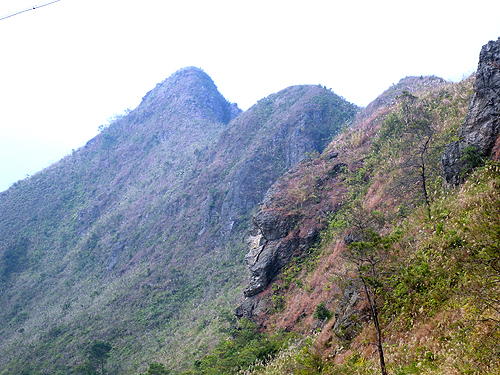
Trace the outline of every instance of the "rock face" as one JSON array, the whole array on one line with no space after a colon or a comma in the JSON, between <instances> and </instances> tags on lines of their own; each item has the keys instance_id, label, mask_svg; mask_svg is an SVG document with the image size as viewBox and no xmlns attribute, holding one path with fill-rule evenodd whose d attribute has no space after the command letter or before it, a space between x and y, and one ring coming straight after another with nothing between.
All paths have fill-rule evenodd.
<instances>
[{"instance_id":1,"label":"rock face","mask_svg":"<svg viewBox=\"0 0 500 375\"><path fill-rule=\"evenodd\" d=\"M250 271L251 275L249 285L244 292L245 297L250 297L260 292L268 285L270 280L280 268L284 266L290 259L298 245L299 239L294 235L288 236L288 232L293 224L293 217L288 217L284 220L272 212L268 211L260 211L253 217L250 232L251 236L248 240L249 248L249 252L245 257L245 261Z\"/></svg>"},{"instance_id":2,"label":"rock face","mask_svg":"<svg viewBox=\"0 0 500 375\"><path fill-rule=\"evenodd\" d=\"M500 129L500 38L496 41L491 41L482 47L480 54L473 94L470 101L468 112L459 133L459 141L448 144L441 159L441 167L443 180L450 185L457 185L461 183L463 178L460 176L469 168L461 159L465 148L469 146L474 147L479 156L491 158L498 160L500 152L500 139L499 135Z\"/></svg>"},{"instance_id":3,"label":"rock face","mask_svg":"<svg viewBox=\"0 0 500 375\"><path fill-rule=\"evenodd\" d=\"M441 172L442 178L448 185L455 186L461 183L463 179L461 176L464 165L462 161L460 160L462 156L460 142L456 141L446 145L445 150L441 158Z\"/></svg>"},{"instance_id":4,"label":"rock face","mask_svg":"<svg viewBox=\"0 0 500 375\"><path fill-rule=\"evenodd\" d=\"M253 216L250 228L250 236L247 241L249 251L244 258L250 273L249 283L244 292L245 299L235 312L238 317L254 317L267 308L265 299L260 298L260 293L270 284L272 280L285 265L289 263L293 256L305 252L318 238L319 231L317 226L312 225L301 231L295 226L300 217L296 214L283 215L266 207L266 199L264 199L264 206ZM267 198L272 194L268 193Z\"/></svg>"},{"instance_id":5,"label":"rock face","mask_svg":"<svg viewBox=\"0 0 500 375\"><path fill-rule=\"evenodd\" d=\"M321 157L308 159L291 168L282 179L278 180L268 191L257 212L252 218L250 226L250 236L247 242L249 251L245 257L245 261L250 273L249 283L244 292L245 298L235 312L237 317L247 317L262 323L265 319L265 314L273 305L273 290L270 285L285 266L295 258L300 259L305 256L320 237L319 233L324 227L324 215L338 210L342 205L347 188L340 185L341 177L340 170L349 168L343 161L338 159L339 152L327 152ZM298 194L306 188L306 184L310 188L299 205L295 205ZM297 186L297 181L303 181L303 185Z\"/></svg>"}]
</instances>

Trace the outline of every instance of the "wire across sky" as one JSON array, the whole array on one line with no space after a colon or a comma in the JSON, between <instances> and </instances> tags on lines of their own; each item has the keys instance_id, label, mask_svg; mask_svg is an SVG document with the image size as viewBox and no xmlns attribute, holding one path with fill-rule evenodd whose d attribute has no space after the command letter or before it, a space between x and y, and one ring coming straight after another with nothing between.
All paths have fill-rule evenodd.
<instances>
[{"instance_id":1,"label":"wire across sky","mask_svg":"<svg viewBox=\"0 0 500 375\"><path fill-rule=\"evenodd\" d=\"M0 17L0 21L28 11L43 7L60 1L61 0L55 0L41 4L32 6L19 11Z\"/></svg>"}]
</instances>

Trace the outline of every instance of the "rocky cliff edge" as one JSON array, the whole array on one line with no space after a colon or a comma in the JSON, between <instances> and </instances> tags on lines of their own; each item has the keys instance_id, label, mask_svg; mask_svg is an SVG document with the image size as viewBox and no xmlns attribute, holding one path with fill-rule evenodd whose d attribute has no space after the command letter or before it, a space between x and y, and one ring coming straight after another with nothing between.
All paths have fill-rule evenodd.
<instances>
[{"instance_id":1,"label":"rocky cliff edge","mask_svg":"<svg viewBox=\"0 0 500 375\"><path fill-rule=\"evenodd\" d=\"M500 38L495 41L491 41L482 47L480 54L473 94L470 101L468 112L459 133L459 140L448 144L441 159L442 179L449 185L455 186L463 182L463 177L472 166L467 158L491 158L498 161L500 153Z\"/></svg>"}]
</instances>

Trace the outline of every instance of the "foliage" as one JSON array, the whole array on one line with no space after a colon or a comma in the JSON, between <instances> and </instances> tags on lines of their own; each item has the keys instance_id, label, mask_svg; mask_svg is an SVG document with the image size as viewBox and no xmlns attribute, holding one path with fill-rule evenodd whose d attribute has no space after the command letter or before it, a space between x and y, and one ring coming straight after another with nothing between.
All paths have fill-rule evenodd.
<instances>
[{"instance_id":1,"label":"foliage","mask_svg":"<svg viewBox=\"0 0 500 375\"><path fill-rule=\"evenodd\" d=\"M477 148L471 145L467 145L462 151L462 155L460 159L464 164L461 174L462 178L469 174L473 170L483 165L485 161L479 152Z\"/></svg>"},{"instance_id":2,"label":"foliage","mask_svg":"<svg viewBox=\"0 0 500 375\"><path fill-rule=\"evenodd\" d=\"M316 308L313 315L314 318L320 320L328 320L334 315L326 307L324 302L320 302L316 307Z\"/></svg>"},{"instance_id":3,"label":"foliage","mask_svg":"<svg viewBox=\"0 0 500 375\"><path fill-rule=\"evenodd\" d=\"M96 375L100 374L98 373L94 364L87 360L82 364L75 367L74 372L75 374L88 375Z\"/></svg>"},{"instance_id":4,"label":"foliage","mask_svg":"<svg viewBox=\"0 0 500 375\"><path fill-rule=\"evenodd\" d=\"M323 373L331 367L322 360L320 353L315 346L314 338L295 340L277 355L266 363L262 361L258 361L254 363L246 369L239 372L239 374L247 375L288 374L314 375Z\"/></svg>"},{"instance_id":5,"label":"foliage","mask_svg":"<svg viewBox=\"0 0 500 375\"><path fill-rule=\"evenodd\" d=\"M470 94L470 82L466 80L454 86L444 87L438 90L421 93L417 96L406 92L397 97L398 101L393 111L386 115L381 126L379 135L374 140L371 147L372 151L366 164L384 174L387 187L391 194L404 202L403 206L414 206L424 202L428 206L432 200L435 192L440 191L440 159L446 144L456 139L456 134L465 114Z\"/></svg>"},{"instance_id":6,"label":"foliage","mask_svg":"<svg viewBox=\"0 0 500 375\"><path fill-rule=\"evenodd\" d=\"M88 351L89 360L92 365L95 369L99 369L101 375L105 375L105 363L109 357L109 353L113 347L109 343L100 341L93 342Z\"/></svg>"},{"instance_id":7,"label":"foliage","mask_svg":"<svg viewBox=\"0 0 500 375\"><path fill-rule=\"evenodd\" d=\"M259 332L256 324L246 319L243 319L238 322L238 326L232 330L230 335L226 340L222 340L214 349L211 354L205 356L195 362L193 369L185 374L233 374L248 367L253 363L257 361L264 363L269 360L286 347L289 340L290 335L283 332L278 332L270 336L266 334Z\"/></svg>"},{"instance_id":8,"label":"foliage","mask_svg":"<svg viewBox=\"0 0 500 375\"><path fill-rule=\"evenodd\" d=\"M30 244L29 239L24 237L16 241L18 242L7 247L1 256L0 263L0 281L8 281L8 280L12 274L23 271L27 267L29 263L29 258L28 251Z\"/></svg>"},{"instance_id":9,"label":"foliage","mask_svg":"<svg viewBox=\"0 0 500 375\"><path fill-rule=\"evenodd\" d=\"M379 297L384 290L384 282L388 269L388 252L391 242L384 239L376 232L371 228L367 228L358 233L360 240L351 243L347 251L343 255L348 262L353 264L355 273L354 277L361 281L362 287L370 309L370 313L377 333L377 341L376 345L378 350L380 362L380 368L383 375L387 375L383 345L382 330L379 321L379 312L380 306Z\"/></svg>"},{"instance_id":10,"label":"foliage","mask_svg":"<svg viewBox=\"0 0 500 375\"><path fill-rule=\"evenodd\" d=\"M169 375L170 371L161 363L151 363L148 368L147 372L140 374L143 375Z\"/></svg>"}]
</instances>

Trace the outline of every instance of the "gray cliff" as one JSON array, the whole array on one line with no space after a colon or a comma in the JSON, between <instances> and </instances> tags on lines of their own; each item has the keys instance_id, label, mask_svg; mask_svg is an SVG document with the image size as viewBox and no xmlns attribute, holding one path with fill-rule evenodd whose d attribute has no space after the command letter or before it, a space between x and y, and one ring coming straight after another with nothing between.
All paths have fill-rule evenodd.
<instances>
[{"instance_id":1,"label":"gray cliff","mask_svg":"<svg viewBox=\"0 0 500 375\"><path fill-rule=\"evenodd\" d=\"M459 133L459 140L448 144L441 159L442 179L449 185L455 186L462 182L464 173L468 172L471 166L464 161L464 149L475 152L478 157L498 160L500 149L500 140L499 136L500 126L500 38L495 41L491 41L482 47L480 54L473 95L471 97L467 114Z\"/></svg>"}]
</instances>

